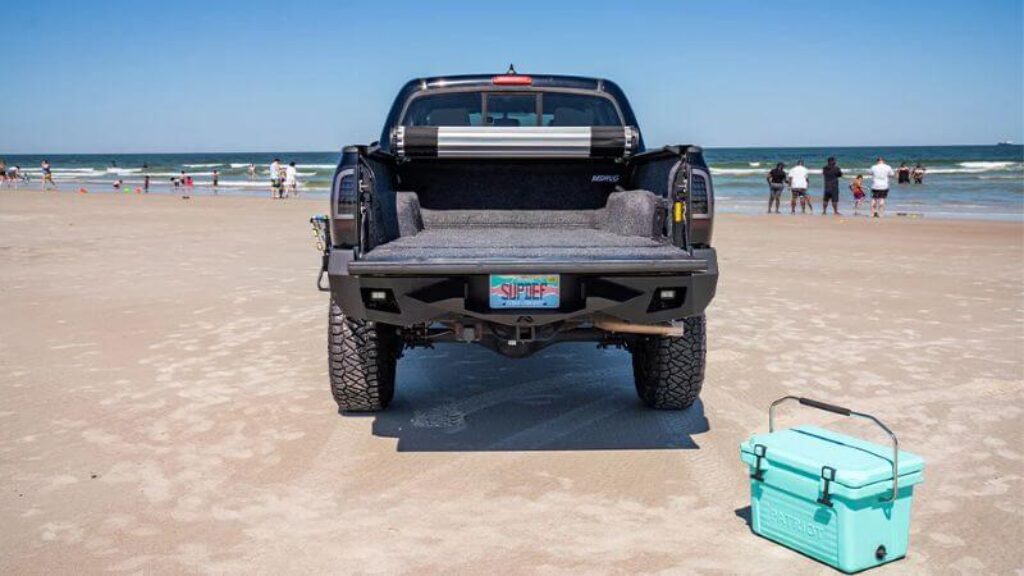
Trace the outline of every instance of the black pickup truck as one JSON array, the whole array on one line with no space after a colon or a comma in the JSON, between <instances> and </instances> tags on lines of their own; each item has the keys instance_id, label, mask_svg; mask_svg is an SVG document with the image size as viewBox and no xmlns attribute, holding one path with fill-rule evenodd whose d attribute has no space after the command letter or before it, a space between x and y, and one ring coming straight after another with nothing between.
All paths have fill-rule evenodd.
<instances>
[{"instance_id":1,"label":"black pickup truck","mask_svg":"<svg viewBox=\"0 0 1024 576\"><path fill-rule=\"evenodd\" d=\"M386 408L393 396L397 362L404 349L446 343L477 343L509 357L524 357L557 342L584 341L627 349L632 355L636 389L643 402L653 408L684 409L696 401L703 382L706 351L704 311L714 296L718 276L716 254L711 245L714 206L712 181L699 146L682 145L646 150L634 113L619 86L605 79L508 73L501 75L463 75L412 80L401 89L387 117L379 142L345 148L333 180L329 222L324 222L324 275L328 276L330 297L329 364L332 393L342 411L374 411Z\"/></svg>"}]
</instances>

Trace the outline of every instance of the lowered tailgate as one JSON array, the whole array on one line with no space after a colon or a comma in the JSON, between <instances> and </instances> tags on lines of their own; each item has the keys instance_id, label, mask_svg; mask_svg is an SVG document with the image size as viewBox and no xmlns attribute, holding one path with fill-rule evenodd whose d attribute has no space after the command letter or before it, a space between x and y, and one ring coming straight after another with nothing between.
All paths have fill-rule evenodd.
<instances>
[{"instance_id":1,"label":"lowered tailgate","mask_svg":"<svg viewBox=\"0 0 1024 576\"><path fill-rule=\"evenodd\" d=\"M375 248L348 264L348 273L355 275L443 275L505 273L581 273L648 274L702 272L707 270L708 262L664 241L641 237L620 235L605 231L585 228L564 230L511 228L471 229L443 228L423 231L413 236L400 238Z\"/></svg>"}]
</instances>

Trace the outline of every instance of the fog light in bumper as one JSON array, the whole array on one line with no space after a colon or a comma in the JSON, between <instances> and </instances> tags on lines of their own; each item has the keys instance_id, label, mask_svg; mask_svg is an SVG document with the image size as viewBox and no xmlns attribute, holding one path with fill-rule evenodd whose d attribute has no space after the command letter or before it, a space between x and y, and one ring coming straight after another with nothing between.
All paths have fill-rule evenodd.
<instances>
[{"instance_id":1,"label":"fog light in bumper","mask_svg":"<svg viewBox=\"0 0 1024 576\"><path fill-rule=\"evenodd\" d=\"M365 307L370 310L394 313L399 313L400 310L392 290L388 289L372 288L361 288L361 296Z\"/></svg>"},{"instance_id":2,"label":"fog light in bumper","mask_svg":"<svg viewBox=\"0 0 1024 576\"><path fill-rule=\"evenodd\" d=\"M647 312L655 312L677 308L681 307L684 303L686 290L685 287L662 287L655 290L653 294Z\"/></svg>"}]
</instances>

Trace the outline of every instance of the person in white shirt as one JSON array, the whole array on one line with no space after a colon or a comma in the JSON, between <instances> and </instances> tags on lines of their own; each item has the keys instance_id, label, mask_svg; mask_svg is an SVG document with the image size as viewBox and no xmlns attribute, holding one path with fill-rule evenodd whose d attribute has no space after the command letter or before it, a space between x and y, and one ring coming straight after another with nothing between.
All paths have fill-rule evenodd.
<instances>
[{"instance_id":1,"label":"person in white shirt","mask_svg":"<svg viewBox=\"0 0 1024 576\"><path fill-rule=\"evenodd\" d=\"M280 198L282 194L281 165L279 159L275 158L269 167L271 183L272 199Z\"/></svg>"},{"instance_id":2,"label":"person in white shirt","mask_svg":"<svg viewBox=\"0 0 1024 576\"><path fill-rule=\"evenodd\" d=\"M284 182L286 194L287 195L297 196L297 173L296 164L293 160L285 169L285 175Z\"/></svg>"},{"instance_id":3,"label":"person in white shirt","mask_svg":"<svg viewBox=\"0 0 1024 576\"><path fill-rule=\"evenodd\" d=\"M882 157L878 157L876 164L871 167L872 183L871 187L872 193L872 197L871 206L873 217L881 217L884 213L885 205L889 190L889 179L895 175L895 171L886 163Z\"/></svg>"},{"instance_id":4,"label":"person in white shirt","mask_svg":"<svg viewBox=\"0 0 1024 576\"><path fill-rule=\"evenodd\" d=\"M804 165L804 160L799 160L795 166L788 172L788 179L791 190L791 213L795 215L795 210L798 198L801 206L801 213L805 213L808 208L813 214L813 206L810 197L806 196L809 182L809 171Z\"/></svg>"}]
</instances>

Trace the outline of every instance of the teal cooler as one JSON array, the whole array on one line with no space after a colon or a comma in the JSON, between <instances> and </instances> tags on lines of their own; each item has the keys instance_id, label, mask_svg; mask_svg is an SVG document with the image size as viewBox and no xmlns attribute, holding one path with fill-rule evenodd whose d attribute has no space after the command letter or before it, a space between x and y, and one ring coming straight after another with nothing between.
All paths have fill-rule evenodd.
<instances>
[{"instance_id":1,"label":"teal cooler","mask_svg":"<svg viewBox=\"0 0 1024 576\"><path fill-rule=\"evenodd\" d=\"M754 436L741 445L741 457L750 469L751 503L751 524L754 532L848 573L859 571L904 557L907 551L913 487L922 481L924 462L919 456L899 450L897 437L883 424L872 416L810 399L788 396L773 403L769 411L769 433ZM883 428L892 439L892 447L883 446L811 426L801 426L775 432L774 411L777 404L793 399L803 405L844 415L867 418Z\"/></svg>"}]
</instances>

